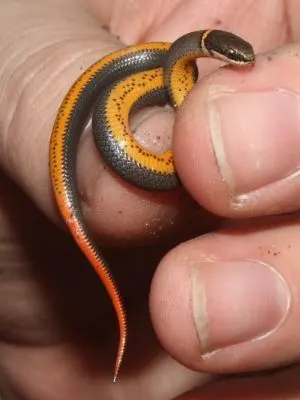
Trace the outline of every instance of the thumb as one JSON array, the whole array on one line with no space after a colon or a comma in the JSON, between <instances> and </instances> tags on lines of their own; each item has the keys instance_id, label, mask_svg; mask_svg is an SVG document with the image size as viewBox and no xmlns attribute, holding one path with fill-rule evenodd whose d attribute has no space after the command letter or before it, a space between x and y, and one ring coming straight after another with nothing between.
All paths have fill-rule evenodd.
<instances>
[{"instance_id":1,"label":"thumb","mask_svg":"<svg viewBox=\"0 0 300 400\"><path fill-rule=\"evenodd\" d=\"M183 182L194 198L210 211L228 217L249 217L290 212L299 209L300 182L299 177L300 151L300 85L299 72L300 66L299 45L290 45L268 54L258 56L254 67L243 69L223 68L210 75L194 88L184 105L176 120L174 146L176 166Z\"/></svg>"},{"instance_id":2,"label":"thumb","mask_svg":"<svg viewBox=\"0 0 300 400\"><path fill-rule=\"evenodd\" d=\"M21 2L13 0L0 8L0 51L1 59L5 60L0 71L1 102L0 115L0 165L48 215L54 216L56 212L52 199L52 192L50 188L48 158L49 139L55 115L65 93L80 73L102 55L121 47L119 42L98 26L97 22L76 2L71 3L67 0L57 2L32 0Z\"/></svg>"}]
</instances>

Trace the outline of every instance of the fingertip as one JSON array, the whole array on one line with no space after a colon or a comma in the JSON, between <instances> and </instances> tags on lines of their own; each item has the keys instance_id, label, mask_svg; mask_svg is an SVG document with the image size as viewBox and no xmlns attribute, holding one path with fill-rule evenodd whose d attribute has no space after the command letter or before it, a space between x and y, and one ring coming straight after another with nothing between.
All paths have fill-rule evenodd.
<instances>
[{"instance_id":1,"label":"fingertip","mask_svg":"<svg viewBox=\"0 0 300 400\"><path fill-rule=\"evenodd\" d=\"M249 217L294 211L299 205L293 200L300 191L300 186L296 178L298 169L300 141L299 135L300 87L294 71L300 67L299 58L296 53L297 46L280 49L275 55L263 55L258 57L254 67L242 69L231 68L221 68L205 78L195 86L177 116L174 126L174 147L176 167L184 184L196 201L213 213L228 217ZM281 74L284 69L288 74Z\"/></svg>"},{"instance_id":2,"label":"fingertip","mask_svg":"<svg viewBox=\"0 0 300 400\"><path fill-rule=\"evenodd\" d=\"M290 328L292 296L290 284L286 278L286 270L282 271L282 266L278 266L279 259L272 257L270 251L264 254L261 250L270 242L285 247L283 236L279 236L274 225L274 232L245 230L243 234L233 230L203 236L185 243L172 250L161 262L154 277L150 299L150 305L153 324L159 339L166 351L178 361L191 369L202 371L219 373L261 369L282 363L291 354L287 347L273 354L274 345L280 346L280 341L285 339Z\"/></svg>"}]
</instances>

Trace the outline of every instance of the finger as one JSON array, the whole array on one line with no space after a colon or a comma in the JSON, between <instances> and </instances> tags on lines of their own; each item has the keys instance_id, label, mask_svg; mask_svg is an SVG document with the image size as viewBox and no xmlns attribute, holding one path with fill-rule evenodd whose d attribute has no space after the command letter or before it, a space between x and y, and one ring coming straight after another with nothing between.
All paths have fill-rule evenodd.
<instances>
[{"instance_id":1,"label":"finger","mask_svg":"<svg viewBox=\"0 0 300 400\"><path fill-rule=\"evenodd\" d=\"M2 126L0 138L1 164L9 173L43 209L49 211L52 206L52 196L49 179L48 154L49 139L55 115L59 105L68 88L84 68L93 62L104 51L116 49L120 45L106 33L101 31L95 22L75 3L71 8L67 1L57 4L54 8L51 2L40 2L33 0L21 3L12 0L6 5L0 6L1 20L1 30L6 33L1 36L1 58L6 60L1 70L0 83L4 88L1 100L1 120Z\"/></svg>"},{"instance_id":2,"label":"finger","mask_svg":"<svg viewBox=\"0 0 300 400\"><path fill-rule=\"evenodd\" d=\"M62 3L54 7L52 2L32 0L21 3L12 0L8 6L0 6L0 17L3 22L0 30L7 33L1 36L1 59L6 60L0 78L0 86L4 88L0 110L0 118L2 125L0 137L0 155L1 165L10 175L51 218L57 216L50 183L48 159L50 134L57 110L68 89L81 72L102 56L122 47L122 43L103 29L75 2L71 8L69 2ZM154 240L171 231L175 235L182 225L184 210L194 210L196 206L184 192L164 194L148 194L127 184L109 169L105 167L96 150L90 132L87 128L79 145L77 169L78 185L86 220L90 227L103 240L111 240L112 236L117 240ZM167 117L154 119L149 117L139 129L152 133L145 138L148 148L158 150L167 145L165 140L157 140L158 132L166 126ZM196 218L191 219L191 226Z\"/></svg>"},{"instance_id":3,"label":"finger","mask_svg":"<svg viewBox=\"0 0 300 400\"><path fill-rule=\"evenodd\" d=\"M195 88L183 106L175 123L174 151L177 169L186 187L196 200L209 210L220 215L230 217L245 217L284 213L299 209L300 181L299 177L300 151L300 83L298 73L300 62L298 45L283 47L275 52L259 56L254 67L239 70L225 68L211 75Z\"/></svg>"},{"instance_id":4,"label":"finger","mask_svg":"<svg viewBox=\"0 0 300 400\"><path fill-rule=\"evenodd\" d=\"M211 383L209 383L198 389L185 394L176 398L176 400L210 400L214 399L227 400L235 399L236 400L244 400L261 399L270 400L293 399L298 399L300 394L299 379L299 365L288 369L276 371L272 373L232 377L229 379L221 379Z\"/></svg>"},{"instance_id":5,"label":"finger","mask_svg":"<svg viewBox=\"0 0 300 400\"><path fill-rule=\"evenodd\" d=\"M234 229L215 233L187 242L176 248L164 258L156 273L151 292L151 312L154 325L160 341L170 354L189 368L211 372L238 372L265 369L296 362L300 360L299 331L300 305L300 275L298 266L299 252L299 222L291 220L262 226L254 225L240 230Z\"/></svg>"}]
</instances>

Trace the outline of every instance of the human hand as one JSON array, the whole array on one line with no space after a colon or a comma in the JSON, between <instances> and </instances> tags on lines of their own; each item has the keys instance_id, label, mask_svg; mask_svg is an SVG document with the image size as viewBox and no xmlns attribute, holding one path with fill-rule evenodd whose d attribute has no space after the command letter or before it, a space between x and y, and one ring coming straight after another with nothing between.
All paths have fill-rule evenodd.
<instances>
[{"instance_id":1,"label":"human hand","mask_svg":"<svg viewBox=\"0 0 300 400\"><path fill-rule=\"evenodd\" d=\"M276 220L272 226L259 223L248 228L227 221L223 231L182 244L165 257L157 270L151 292L151 315L156 332L164 346L177 360L188 367L214 373L248 371L297 362L297 278L295 261L297 257L297 222L294 218ZM25 239L8 220L3 237L10 231L27 250L29 240L31 251L25 264L23 253L18 262L18 286L10 279L7 290L0 292L6 300L1 302L4 317L0 364L5 377L26 398L118 398L120 391L125 398L169 398L202 383L205 378L184 369L156 348L151 348L152 360L145 353L154 339L145 335L144 308L133 306L130 335L144 343L133 342L119 384L112 386L108 359L113 358L117 336L110 340L109 327L117 334L117 327L106 320L110 306L96 279L69 242L59 243L57 230L39 221L39 229ZM122 45L118 40L104 31L74 2L38 2L31 0L24 5L12 0L0 8L3 33L1 43L3 65L0 80L2 86L0 157L3 168L52 220L59 221L50 186L48 167L48 143L55 112L65 92L79 73L96 59ZM195 88L175 123L174 151L179 172L187 189L199 203L218 215L236 219L252 216L260 217L274 212L281 214L296 210L297 177L287 179L249 196L234 196L266 184L277 172L278 160L270 165L265 164L272 159L264 156L266 151L281 154L273 146L273 138L263 143L264 147L246 154L249 142L238 142L234 130L247 129L242 137L267 137L264 115L257 118L251 97L244 94L233 106L225 102L225 117L238 124L230 126L230 137L226 137L225 147L234 136L233 148L226 160L233 163L231 172L219 156L217 168L211 145L206 111L212 88L217 89L214 95L232 89L246 92L283 87L297 93L297 50L295 46L279 50L277 55L259 57L256 67L245 74L229 70L217 72ZM154 195L133 188L103 167L87 131L80 145L78 164L78 180L86 220L101 244L142 243L161 240L172 232L174 236L163 248L148 248L149 266L172 244L200 230L212 230L216 225L216 218L201 215L186 193ZM262 1L251 2L251 6L231 1L212 9L181 2L162 7L154 3L124 3L114 8L114 3L101 1L90 5L101 22L128 44L146 40L172 40L186 31L216 26L233 31L250 40L257 52L281 45L292 39L283 35L282 26L297 26L297 21L283 15L297 16L297 4L285 14L283 4L271 9ZM129 304L145 296L151 270L144 264L141 272L139 256L135 248L126 260L122 251L112 252L110 259L112 265L120 265L120 281L125 295L130 293ZM149 148L164 146L154 138L170 126L171 115L160 110L151 111L142 125L139 120L138 137L151 132L146 143ZM290 135L297 130L290 125L293 95L282 100L287 107L285 119L276 119L276 126L290 133L280 148L289 171L295 167L297 139ZM199 291L199 274L206 289L209 330L195 332L190 303L189 271L193 271L194 309L200 312L203 327L203 291ZM258 336L262 324L264 329L284 319L285 323L267 338L236 345L203 358L201 352L234 343L236 330L241 343L242 334ZM270 265L283 276L287 285L275 279L269 269L260 264L249 268L261 274L257 281L248 274L237 274L241 269L238 260L254 258ZM24 209L10 199L22 196L3 181L3 194L14 193L3 205L3 215L24 216ZM243 398L247 382L239 381L222 389L222 395L234 387ZM23 222L16 219L25 231L35 220L35 211L31 208ZM285 386L286 375L293 384L293 372L276 374L276 381ZM281 305L272 291L275 285L275 294L285 294L286 286L292 290ZM201 394L220 390L220 383L211 383ZM239 283L237 277L243 281L243 299L237 299ZM212 63L201 60L202 71L209 71ZM239 144L244 157L232 158ZM262 291L268 295L262 308L259 295ZM229 261L224 265L211 262L219 258ZM293 40L297 40L297 30L290 29ZM244 318L240 318L238 304L242 304ZM271 376L267 390L275 389ZM24 344L16 349L10 345L16 342ZM36 257L37 250L49 259ZM265 104L274 103L267 95ZM224 294L234 294L227 301ZM73 336L80 336L80 346ZM231 184L229 191L223 179ZM237 113L237 106L246 108ZM288 317L281 314L288 308ZM134 283L131 276L139 276ZM225 175L221 179L219 168ZM133 256L136 265L131 267ZM290 299L292 307L286 307ZM143 326L143 338L139 333ZM253 378L252 389L257 378Z\"/></svg>"}]
</instances>

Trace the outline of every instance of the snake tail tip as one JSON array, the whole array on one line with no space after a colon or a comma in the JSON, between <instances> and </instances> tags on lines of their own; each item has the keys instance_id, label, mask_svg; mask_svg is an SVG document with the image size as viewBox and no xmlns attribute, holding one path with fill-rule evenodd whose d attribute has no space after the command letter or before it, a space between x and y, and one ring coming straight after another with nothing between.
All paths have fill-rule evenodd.
<instances>
[{"instance_id":1,"label":"snake tail tip","mask_svg":"<svg viewBox=\"0 0 300 400\"><path fill-rule=\"evenodd\" d=\"M116 368L114 372L113 381L113 383L116 383L118 379L119 373L119 368Z\"/></svg>"}]
</instances>

